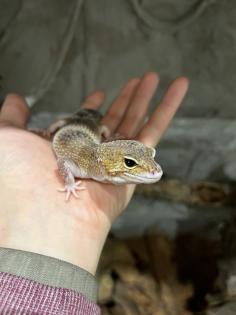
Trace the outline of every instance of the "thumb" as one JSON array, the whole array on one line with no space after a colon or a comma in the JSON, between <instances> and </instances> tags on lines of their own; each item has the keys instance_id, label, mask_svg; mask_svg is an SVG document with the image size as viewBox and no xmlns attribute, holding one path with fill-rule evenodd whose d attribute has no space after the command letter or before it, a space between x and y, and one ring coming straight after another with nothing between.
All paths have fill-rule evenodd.
<instances>
[{"instance_id":1,"label":"thumb","mask_svg":"<svg viewBox=\"0 0 236 315\"><path fill-rule=\"evenodd\" d=\"M28 107L23 97L20 96L15 94L8 94L2 106L0 113L0 126L13 126L19 128L25 128L30 115L30 112Z\"/></svg>"}]
</instances>

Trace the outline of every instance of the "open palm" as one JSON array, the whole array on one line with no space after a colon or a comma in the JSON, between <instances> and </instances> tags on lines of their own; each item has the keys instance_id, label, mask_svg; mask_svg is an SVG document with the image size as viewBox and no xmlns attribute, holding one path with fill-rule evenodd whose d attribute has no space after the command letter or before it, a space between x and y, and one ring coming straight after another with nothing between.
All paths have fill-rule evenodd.
<instances>
[{"instance_id":1,"label":"open palm","mask_svg":"<svg viewBox=\"0 0 236 315\"><path fill-rule=\"evenodd\" d=\"M26 125L29 115L29 110L23 99L15 95L9 95L3 105L0 116L0 180L1 184L0 201L3 206L0 210L2 238L0 240L0 246L17 248L36 252L66 260L75 264L83 265L73 249L75 244L79 244L82 239L96 240L99 231L103 230L104 240L114 219L124 210L131 198L135 187L134 185L122 185L118 186L96 182L91 180L83 180L86 190L80 192L80 198L76 199L72 197L69 202L65 202L65 196L56 190L64 184L57 173L57 163L51 147L51 143L26 130ZM151 99L158 85L158 76L154 73L147 73L142 79L136 78L129 81L109 108L103 120L103 124L107 126L113 133L117 133L124 137L133 138L142 142L148 146L155 147L171 121L187 90L188 82L185 78L178 78L168 88L160 104L149 119L145 122L146 113ZM104 94L100 91L96 91L86 98L81 107L86 108L98 109L104 101ZM94 272L94 266L85 266L89 271ZM11 233L4 233L6 226L10 229Z\"/></svg>"}]
</instances>

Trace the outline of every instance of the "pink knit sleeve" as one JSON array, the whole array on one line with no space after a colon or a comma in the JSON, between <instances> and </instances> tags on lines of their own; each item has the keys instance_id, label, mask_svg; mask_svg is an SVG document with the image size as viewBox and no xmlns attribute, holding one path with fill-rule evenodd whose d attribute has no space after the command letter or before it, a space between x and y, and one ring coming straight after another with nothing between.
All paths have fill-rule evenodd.
<instances>
[{"instance_id":1,"label":"pink knit sleeve","mask_svg":"<svg viewBox=\"0 0 236 315\"><path fill-rule=\"evenodd\" d=\"M16 315L20 314L35 315L85 315L100 315L100 308L94 303L81 294L69 289L55 287L38 283L19 276L15 276L7 273L0 272L0 315Z\"/></svg>"}]
</instances>

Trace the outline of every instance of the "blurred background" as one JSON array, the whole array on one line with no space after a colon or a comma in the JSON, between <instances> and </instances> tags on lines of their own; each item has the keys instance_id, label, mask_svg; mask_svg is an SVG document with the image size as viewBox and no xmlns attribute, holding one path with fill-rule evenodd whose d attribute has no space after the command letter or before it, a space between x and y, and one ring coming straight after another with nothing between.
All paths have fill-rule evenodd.
<instances>
[{"instance_id":1,"label":"blurred background","mask_svg":"<svg viewBox=\"0 0 236 315\"><path fill-rule=\"evenodd\" d=\"M33 107L30 127L47 127L57 116L75 111L85 96L95 89L103 89L107 95L104 111L127 80L135 76L141 76L148 71L157 71L161 78L160 86L153 100L150 112L155 107L168 84L177 76L184 75L190 79L190 89L176 118L158 147L157 157L164 170L165 175L160 183L146 186L139 186L133 200L127 210L114 225L102 257L99 274L99 301L105 314L144 315L179 315L188 314L227 315L236 314L236 262L235 258L236 240L236 185L236 114L235 97L236 67L236 2L232 0L102 0L98 1L86 0L10 0L0 0L0 69L1 81L0 100L10 91L24 95Z\"/></svg>"}]
</instances>

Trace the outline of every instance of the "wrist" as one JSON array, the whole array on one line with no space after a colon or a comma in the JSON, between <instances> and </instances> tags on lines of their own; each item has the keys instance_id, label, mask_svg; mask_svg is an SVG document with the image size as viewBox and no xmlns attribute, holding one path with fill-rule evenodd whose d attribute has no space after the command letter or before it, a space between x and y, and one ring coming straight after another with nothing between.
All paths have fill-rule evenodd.
<instances>
[{"instance_id":1,"label":"wrist","mask_svg":"<svg viewBox=\"0 0 236 315\"><path fill-rule=\"evenodd\" d=\"M36 253L59 259L71 263L84 269L94 275L96 271L102 249L111 225L109 220L102 211L96 216L92 209L84 209L77 204L75 200L76 207L73 211L73 215L71 215L71 210L66 209L62 212L61 209L47 209L46 211L35 208L30 211L9 211L7 216L1 212L0 217L5 219L0 222L1 237L0 238L0 247L12 248ZM98 219L91 220L91 214Z\"/></svg>"}]
</instances>

